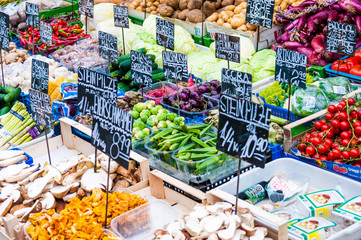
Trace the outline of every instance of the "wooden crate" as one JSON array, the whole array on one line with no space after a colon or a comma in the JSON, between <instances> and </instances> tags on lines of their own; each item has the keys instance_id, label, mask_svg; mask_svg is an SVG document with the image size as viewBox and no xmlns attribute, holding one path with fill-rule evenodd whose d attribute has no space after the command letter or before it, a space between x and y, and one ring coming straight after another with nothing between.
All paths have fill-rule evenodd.
<instances>
[{"instance_id":1,"label":"wooden crate","mask_svg":"<svg viewBox=\"0 0 361 240\"><path fill-rule=\"evenodd\" d=\"M88 142L73 134L72 131L72 127L90 136L92 130L68 118L60 118L61 130L61 135L53 138L48 139L49 147L51 152L58 149L63 146L67 147L69 149L74 151L79 154L89 155L94 154L95 148ZM142 181L128 188L133 191L136 191L145 187L149 186L148 176L150 171L148 159L145 158L131 150L130 154L130 158L138 162L141 170L141 177ZM43 141L27 147L23 148L22 150L27 153L34 158L42 156L47 155L47 150L46 143L47 142Z\"/></svg>"},{"instance_id":2,"label":"wooden crate","mask_svg":"<svg viewBox=\"0 0 361 240\"><path fill-rule=\"evenodd\" d=\"M252 213L255 217L255 222L259 225L263 226L267 228L269 233L268 237L279 240L288 240L288 234L287 221L282 219L279 217L263 210L260 208L238 198L238 209L244 208L248 208ZM216 202L225 201L235 205L236 197L228 193L218 189L213 189L207 193L207 203L213 204Z\"/></svg>"}]
</instances>

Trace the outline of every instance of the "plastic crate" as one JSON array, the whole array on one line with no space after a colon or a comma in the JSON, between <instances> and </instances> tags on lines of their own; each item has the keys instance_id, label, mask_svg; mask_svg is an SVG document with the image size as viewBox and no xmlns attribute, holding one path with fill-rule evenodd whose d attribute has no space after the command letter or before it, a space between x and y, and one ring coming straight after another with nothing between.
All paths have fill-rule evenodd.
<instances>
[{"instance_id":1,"label":"plastic crate","mask_svg":"<svg viewBox=\"0 0 361 240\"><path fill-rule=\"evenodd\" d=\"M211 38L208 36L204 36L203 39L203 44L202 42L202 38L199 36L193 35L192 33L192 37L195 43L201 45L208 47L212 44L215 40Z\"/></svg>"},{"instance_id":2,"label":"plastic crate","mask_svg":"<svg viewBox=\"0 0 361 240\"><path fill-rule=\"evenodd\" d=\"M284 148L279 144L274 144L271 142L268 147L271 151L272 155L272 160L277 160L275 159L283 158L284 156Z\"/></svg>"},{"instance_id":3,"label":"plastic crate","mask_svg":"<svg viewBox=\"0 0 361 240\"><path fill-rule=\"evenodd\" d=\"M28 112L31 114L31 107L30 98L29 94L25 94L24 92L21 92L20 96L18 97L18 101L19 101L24 104Z\"/></svg>"},{"instance_id":4,"label":"plastic crate","mask_svg":"<svg viewBox=\"0 0 361 240\"><path fill-rule=\"evenodd\" d=\"M135 24L140 25L142 26L144 21L145 20L132 16L129 15L129 19Z\"/></svg>"},{"instance_id":5,"label":"plastic crate","mask_svg":"<svg viewBox=\"0 0 361 240\"><path fill-rule=\"evenodd\" d=\"M32 165L33 163L33 158L31 156L24 152L24 155L27 156L28 159L25 161L24 162L29 165ZM16 147L12 148L8 150L22 150ZM20 163L16 163L19 164L23 162L18 162Z\"/></svg>"}]
</instances>

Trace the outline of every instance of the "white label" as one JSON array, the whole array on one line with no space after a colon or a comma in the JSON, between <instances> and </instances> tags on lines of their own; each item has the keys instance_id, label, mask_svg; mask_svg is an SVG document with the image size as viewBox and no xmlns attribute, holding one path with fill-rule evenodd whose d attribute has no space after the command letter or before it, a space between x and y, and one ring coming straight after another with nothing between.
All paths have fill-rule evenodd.
<instances>
[{"instance_id":1,"label":"white label","mask_svg":"<svg viewBox=\"0 0 361 240\"><path fill-rule=\"evenodd\" d=\"M345 87L339 86L333 86L334 93L337 94L344 95L346 94L346 90Z\"/></svg>"},{"instance_id":2,"label":"white label","mask_svg":"<svg viewBox=\"0 0 361 240\"><path fill-rule=\"evenodd\" d=\"M307 97L309 98L305 99L305 107L308 108L313 108L315 107L315 103L316 103L315 97Z\"/></svg>"}]
</instances>

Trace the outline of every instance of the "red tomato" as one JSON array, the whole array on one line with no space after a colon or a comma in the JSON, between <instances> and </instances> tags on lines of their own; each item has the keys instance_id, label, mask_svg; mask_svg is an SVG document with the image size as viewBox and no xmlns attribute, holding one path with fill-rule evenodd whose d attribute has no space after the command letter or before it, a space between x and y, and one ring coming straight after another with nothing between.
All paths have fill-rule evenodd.
<instances>
[{"instance_id":1,"label":"red tomato","mask_svg":"<svg viewBox=\"0 0 361 240\"><path fill-rule=\"evenodd\" d=\"M340 144L336 142L332 144L332 149L335 149L339 147L340 145Z\"/></svg>"},{"instance_id":2,"label":"red tomato","mask_svg":"<svg viewBox=\"0 0 361 240\"><path fill-rule=\"evenodd\" d=\"M351 145L357 145L357 139L354 138L353 140L352 138Z\"/></svg>"},{"instance_id":3,"label":"red tomato","mask_svg":"<svg viewBox=\"0 0 361 240\"><path fill-rule=\"evenodd\" d=\"M316 152L314 147L312 146L310 146L306 148L306 153L310 156L314 155L315 153Z\"/></svg>"},{"instance_id":4,"label":"red tomato","mask_svg":"<svg viewBox=\"0 0 361 240\"><path fill-rule=\"evenodd\" d=\"M329 138L333 138L334 136L333 128L331 131L327 132L326 137Z\"/></svg>"},{"instance_id":5,"label":"red tomato","mask_svg":"<svg viewBox=\"0 0 361 240\"><path fill-rule=\"evenodd\" d=\"M355 128L361 126L361 122L359 121L357 121L353 123L353 128Z\"/></svg>"},{"instance_id":6,"label":"red tomato","mask_svg":"<svg viewBox=\"0 0 361 240\"><path fill-rule=\"evenodd\" d=\"M323 131L327 131L330 127L329 125L325 124L321 127L322 132Z\"/></svg>"},{"instance_id":7,"label":"red tomato","mask_svg":"<svg viewBox=\"0 0 361 240\"><path fill-rule=\"evenodd\" d=\"M334 160L335 158L333 154L333 152L329 152L327 157L329 161L330 160Z\"/></svg>"},{"instance_id":8,"label":"red tomato","mask_svg":"<svg viewBox=\"0 0 361 240\"><path fill-rule=\"evenodd\" d=\"M361 110L358 110L357 115L359 120L361 120Z\"/></svg>"},{"instance_id":9,"label":"red tomato","mask_svg":"<svg viewBox=\"0 0 361 240\"><path fill-rule=\"evenodd\" d=\"M311 157L314 159L319 159L319 155L317 154L315 154Z\"/></svg>"},{"instance_id":10,"label":"red tomato","mask_svg":"<svg viewBox=\"0 0 361 240\"><path fill-rule=\"evenodd\" d=\"M321 138L323 138L324 134L324 132L319 132L317 136Z\"/></svg>"},{"instance_id":11,"label":"red tomato","mask_svg":"<svg viewBox=\"0 0 361 240\"><path fill-rule=\"evenodd\" d=\"M351 106L355 104L355 99L351 98L348 99L348 104Z\"/></svg>"},{"instance_id":12,"label":"red tomato","mask_svg":"<svg viewBox=\"0 0 361 240\"><path fill-rule=\"evenodd\" d=\"M320 130L323 125L320 121L316 121L314 125L315 129Z\"/></svg>"},{"instance_id":13,"label":"red tomato","mask_svg":"<svg viewBox=\"0 0 361 240\"><path fill-rule=\"evenodd\" d=\"M342 142L342 146L347 147L350 141L349 139L343 139Z\"/></svg>"},{"instance_id":14,"label":"red tomato","mask_svg":"<svg viewBox=\"0 0 361 240\"><path fill-rule=\"evenodd\" d=\"M327 154L328 153L330 149L328 145L326 144L322 144L324 145L320 145L317 149L319 153L323 154Z\"/></svg>"},{"instance_id":15,"label":"red tomato","mask_svg":"<svg viewBox=\"0 0 361 240\"><path fill-rule=\"evenodd\" d=\"M350 70L353 66L358 65L358 60L357 62L356 58L351 57L346 59L345 59L338 61L338 60L334 62L331 66L331 69L342 72L349 73ZM340 61L340 65L339 63Z\"/></svg>"},{"instance_id":16,"label":"red tomato","mask_svg":"<svg viewBox=\"0 0 361 240\"><path fill-rule=\"evenodd\" d=\"M348 130L350 126L350 124L346 121L342 121L340 124L340 130Z\"/></svg>"},{"instance_id":17,"label":"red tomato","mask_svg":"<svg viewBox=\"0 0 361 240\"><path fill-rule=\"evenodd\" d=\"M322 143L322 141L321 137L314 137L312 141L312 144L316 147ZM309 155L311 155L310 153Z\"/></svg>"},{"instance_id":18,"label":"red tomato","mask_svg":"<svg viewBox=\"0 0 361 240\"><path fill-rule=\"evenodd\" d=\"M341 104L345 106L346 106L346 100L341 100L339 104Z\"/></svg>"},{"instance_id":19,"label":"red tomato","mask_svg":"<svg viewBox=\"0 0 361 240\"><path fill-rule=\"evenodd\" d=\"M360 151L358 149L354 148L350 150L349 153L350 157L354 158L358 158L360 155Z\"/></svg>"},{"instance_id":20,"label":"red tomato","mask_svg":"<svg viewBox=\"0 0 361 240\"><path fill-rule=\"evenodd\" d=\"M329 159L325 156L321 156L319 159L323 161L327 161Z\"/></svg>"},{"instance_id":21,"label":"red tomato","mask_svg":"<svg viewBox=\"0 0 361 240\"><path fill-rule=\"evenodd\" d=\"M346 121L348 118L348 116L346 112L341 112L339 115L339 119L342 121Z\"/></svg>"},{"instance_id":22,"label":"red tomato","mask_svg":"<svg viewBox=\"0 0 361 240\"><path fill-rule=\"evenodd\" d=\"M337 109L335 105L332 105L328 106L328 110L330 113L334 113L338 110Z\"/></svg>"},{"instance_id":23,"label":"red tomato","mask_svg":"<svg viewBox=\"0 0 361 240\"><path fill-rule=\"evenodd\" d=\"M353 117L353 118L357 118L357 111L355 110L351 110L353 111L350 111L349 115Z\"/></svg>"},{"instance_id":24,"label":"red tomato","mask_svg":"<svg viewBox=\"0 0 361 240\"><path fill-rule=\"evenodd\" d=\"M357 65L355 66L354 66L350 69L349 74L359 76L361 76L361 65Z\"/></svg>"},{"instance_id":25,"label":"red tomato","mask_svg":"<svg viewBox=\"0 0 361 240\"><path fill-rule=\"evenodd\" d=\"M338 129L333 129L333 133L337 135L340 134L341 131L337 128Z\"/></svg>"},{"instance_id":26,"label":"red tomato","mask_svg":"<svg viewBox=\"0 0 361 240\"><path fill-rule=\"evenodd\" d=\"M338 111L342 111L343 110L345 106L341 104L338 104L336 107Z\"/></svg>"},{"instance_id":27,"label":"red tomato","mask_svg":"<svg viewBox=\"0 0 361 240\"><path fill-rule=\"evenodd\" d=\"M332 127L338 129L340 126L340 121L336 119L332 121L331 124Z\"/></svg>"},{"instance_id":28,"label":"red tomato","mask_svg":"<svg viewBox=\"0 0 361 240\"><path fill-rule=\"evenodd\" d=\"M349 159L350 157L350 155L348 151L343 151L342 153L342 157L345 159Z\"/></svg>"},{"instance_id":29,"label":"red tomato","mask_svg":"<svg viewBox=\"0 0 361 240\"><path fill-rule=\"evenodd\" d=\"M333 141L329 138L327 138L324 140L325 144L327 144L330 148L333 144Z\"/></svg>"},{"instance_id":30,"label":"red tomato","mask_svg":"<svg viewBox=\"0 0 361 240\"><path fill-rule=\"evenodd\" d=\"M361 49L355 51L355 56L354 57L359 63L360 65L361 63Z\"/></svg>"},{"instance_id":31,"label":"red tomato","mask_svg":"<svg viewBox=\"0 0 361 240\"><path fill-rule=\"evenodd\" d=\"M361 168L361 164L359 163L354 164L355 167L357 167Z\"/></svg>"},{"instance_id":32,"label":"red tomato","mask_svg":"<svg viewBox=\"0 0 361 240\"><path fill-rule=\"evenodd\" d=\"M343 131L343 133L342 131L340 135L341 139L350 139L351 135L346 131Z\"/></svg>"},{"instance_id":33,"label":"red tomato","mask_svg":"<svg viewBox=\"0 0 361 240\"><path fill-rule=\"evenodd\" d=\"M356 135L361 136L361 126L359 126L354 129Z\"/></svg>"},{"instance_id":34,"label":"red tomato","mask_svg":"<svg viewBox=\"0 0 361 240\"><path fill-rule=\"evenodd\" d=\"M329 114L326 114L325 119L329 121L331 121L334 117L335 116L331 113L327 113Z\"/></svg>"},{"instance_id":35,"label":"red tomato","mask_svg":"<svg viewBox=\"0 0 361 240\"><path fill-rule=\"evenodd\" d=\"M303 151L307 150L306 149L306 145L307 144L301 143L298 148L298 150Z\"/></svg>"},{"instance_id":36,"label":"red tomato","mask_svg":"<svg viewBox=\"0 0 361 240\"><path fill-rule=\"evenodd\" d=\"M334 149L332 152L333 155L335 159L342 157L341 156L341 151L338 149Z\"/></svg>"},{"instance_id":37,"label":"red tomato","mask_svg":"<svg viewBox=\"0 0 361 240\"><path fill-rule=\"evenodd\" d=\"M325 119L320 119L322 120L319 120L323 125L327 123Z\"/></svg>"}]
</instances>

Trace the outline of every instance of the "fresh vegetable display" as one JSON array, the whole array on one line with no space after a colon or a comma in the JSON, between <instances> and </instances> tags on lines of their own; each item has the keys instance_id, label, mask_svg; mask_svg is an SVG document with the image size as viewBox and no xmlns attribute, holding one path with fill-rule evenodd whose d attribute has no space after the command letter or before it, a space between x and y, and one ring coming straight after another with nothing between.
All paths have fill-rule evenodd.
<instances>
[{"instance_id":1,"label":"fresh vegetable display","mask_svg":"<svg viewBox=\"0 0 361 240\"><path fill-rule=\"evenodd\" d=\"M210 80L212 81L201 83L197 88L197 89L201 94L215 99L219 99L222 90L222 86L220 81L216 80Z\"/></svg>"},{"instance_id":2,"label":"fresh vegetable display","mask_svg":"<svg viewBox=\"0 0 361 240\"><path fill-rule=\"evenodd\" d=\"M331 64L331 69L337 71L346 73L360 77L361 77L361 49L357 49L359 50L356 50L355 55L354 57L349 57L345 59L340 60L340 65L338 61L339 60L334 61L332 65Z\"/></svg>"},{"instance_id":3,"label":"fresh vegetable display","mask_svg":"<svg viewBox=\"0 0 361 240\"><path fill-rule=\"evenodd\" d=\"M155 133L160 129L168 128L173 127L182 123L186 120L182 117L178 117L176 113L173 113L165 109L164 109L162 105L155 105L155 101L149 100L144 103L139 103L135 105L130 113L134 118L133 128L139 127L140 129L144 129L145 125L152 127Z\"/></svg>"},{"instance_id":4,"label":"fresh vegetable display","mask_svg":"<svg viewBox=\"0 0 361 240\"><path fill-rule=\"evenodd\" d=\"M22 151L20 150L3 150L5 151L0 151L0 167L3 168L7 167L11 165L21 163L27 161L28 159L27 155Z\"/></svg>"},{"instance_id":5,"label":"fresh vegetable display","mask_svg":"<svg viewBox=\"0 0 361 240\"><path fill-rule=\"evenodd\" d=\"M340 101L337 105L328 105L328 111L324 118L315 122L313 130L302 137L297 147L302 155L310 158L341 163L351 164L355 166L361 167L360 163L359 136L361 136L361 113L359 109L360 103L352 98Z\"/></svg>"},{"instance_id":6,"label":"fresh vegetable display","mask_svg":"<svg viewBox=\"0 0 361 240\"><path fill-rule=\"evenodd\" d=\"M269 143L278 144L283 145L284 136L284 132L282 128L277 123L273 122L271 122L269 130L269 134L268 139Z\"/></svg>"},{"instance_id":7,"label":"fresh vegetable display","mask_svg":"<svg viewBox=\"0 0 361 240\"><path fill-rule=\"evenodd\" d=\"M137 92L141 93L143 92L145 100L154 100L156 105L162 104L161 103L161 102L164 96L167 96L177 90L177 85L169 82L159 82L154 84L150 87L146 87L142 89L138 89L140 90ZM179 85L179 89L181 88Z\"/></svg>"},{"instance_id":8,"label":"fresh vegetable display","mask_svg":"<svg viewBox=\"0 0 361 240\"><path fill-rule=\"evenodd\" d=\"M269 104L271 104L277 106L284 106L280 104L285 98L287 99L288 97L287 92L281 87L279 82L277 81L275 81L271 86L267 87L259 92L259 96L264 98L266 103Z\"/></svg>"},{"instance_id":9,"label":"fresh vegetable display","mask_svg":"<svg viewBox=\"0 0 361 240\"><path fill-rule=\"evenodd\" d=\"M9 64L17 62L18 63L23 63L26 59L30 57L27 50L25 50L17 49L16 45L14 42L10 42L9 45L9 52L2 50L1 49L4 62L4 64ZM1 64L1 59L0 62Z\"/></svg>"},{"instance_id":10,"label":"fresh vegetable display","mask_svg":"<svg viewBox=\"0 0 361 240\"><path fill-rule=\"evenodd\" d=\"M117 98L117 106L125 111L129 111L133 109L134 106L138 103L143 102L143 98L141 94L137 92L132 91L128 91L122 96Z\"/></svg>"},{"instance_id":11,"label":"fresh vegetable display","mask_svg":"<svg viewBox=\"0 0 361 240\"><path fill-rule=\"evenodd\" d=\"M117 87L124 91L128 91L131 89L138 89L140 86L140 84L136 82L131 80L131 65L130 52L129 54L123 55L119 57L117 63L111 63L110 70L111 71L110 76L118 79L119 82ZM158 70L158 65L155 61L155 56L151 54L147 54L147 50L145 48L141 48L135 51L145 54L151 58L152 62L152 77L153 83L160 81L164 78L163 70L159 69Z\"/></svg>"},{"instance_id":12,"label":"fresh vegetable display","mask_svg":"<svg viewBox=\"0 0 361 240\"><path fill-rule=\"evenodd\" d=\"M14 106L17 101L17 99L20 95L21 93L21 89L19 88L15 88L11 86L8 86L4 88L0 86L0 116L1 116L8 113L13 106Z\"/></svg>"},{"instance_id":13,"label":"fresh vegetable display","mask_svg":"<svg viewBox=\"0 0 361 240\"><path fill-rule=\"evenodd\" d=\"M299 52L307 55L308 64L321 66L325 66L338 58L338 54L325 51L326 38L327 34L327 21L336 21L344 23L356 25L358 34L356 47L361 46L361 39L359 34L361 30L361 19L359 16L361 12L360 2L356 1L341 0L336 2L324 2L306 1L295 7L290 7L286 12L278 12L276 19L279 22L288 24L284 27L284 33L277 38L278 44L272 46L272 50L280 47Z\"/></svg>"}]
</instances>

